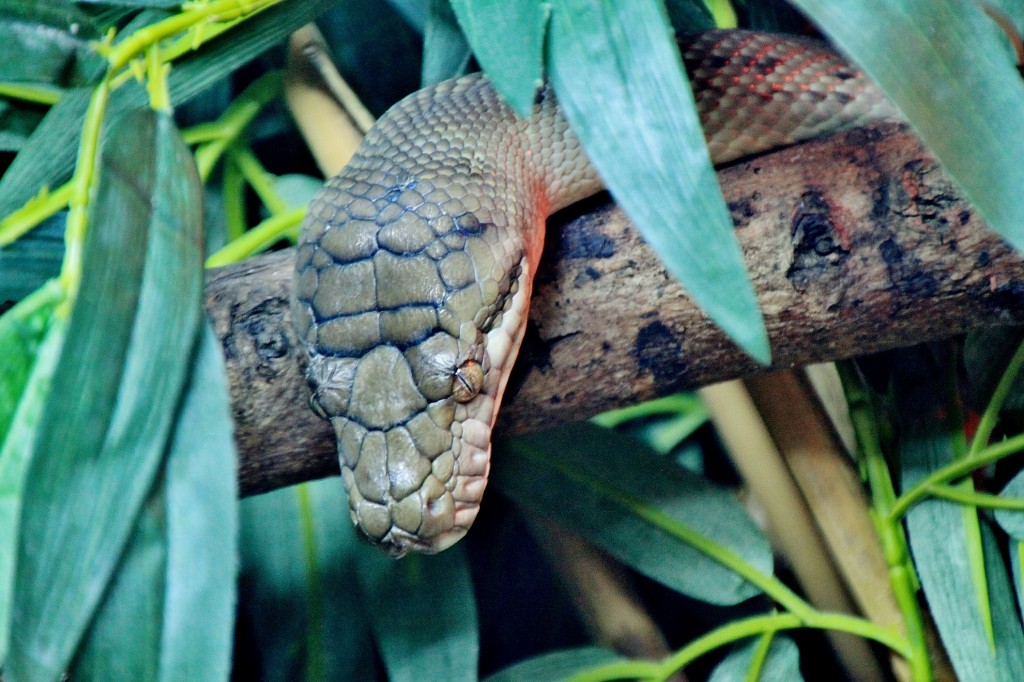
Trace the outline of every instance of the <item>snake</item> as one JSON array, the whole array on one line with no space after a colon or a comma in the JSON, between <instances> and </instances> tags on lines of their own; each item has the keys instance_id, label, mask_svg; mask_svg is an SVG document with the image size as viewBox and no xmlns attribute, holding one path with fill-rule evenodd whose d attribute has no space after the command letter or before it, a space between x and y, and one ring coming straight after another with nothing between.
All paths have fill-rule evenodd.
<instances>
[{"instance_id":1,"label":"snake","mask_svg":"<svg viewBox=\"0 0 1024 682\"><path fill-rule=\"evenodd\" d=\"M291 310L297 337L309 356L306 373L312 410L332 424L351 518L366 539L396 557L411 551L438 553L463 537L478 514L490 471L491 433L526 326L532 283L541 255L547 216L605 189L603 183L564 116L549 83L539 88L529 117L520 117L504 102L485 74L475 73L419 90L394 105L375 123L346 167L316 192L303 223L296 255ZM714 30L677 37L712 161L718 165L873 121L900 117L894 106L864 73L822 43L806 38L740 30Z\"/></svg>"}]
</instances>

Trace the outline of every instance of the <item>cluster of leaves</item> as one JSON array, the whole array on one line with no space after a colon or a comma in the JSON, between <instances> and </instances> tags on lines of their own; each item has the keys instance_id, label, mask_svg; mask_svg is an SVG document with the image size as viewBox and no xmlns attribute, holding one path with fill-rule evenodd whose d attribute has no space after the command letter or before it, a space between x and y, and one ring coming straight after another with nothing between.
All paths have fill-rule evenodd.
<instances>
[{"instance_id":1,"label":"cluster of leaves","mask_svg":"<svg viewBox=\"0 0 1024 682\"><path fill-rule=\"evenodd\" d=\"M0 317L0 663L5 679L48 680L68 674L84 679L225 679L230 672L236 583L238 510L231 418L219 343L203 321L204 189L191 151L184 143L169 112L314 17L316 2L296 3L284 13L268 2L238 3L213 0L170 12L153 6L80 8L66 3L2 3L0 27L6 149L18 153L0 181L0 244L15 243L3 252L0 299L17 303ZM17 239L43 220L45 236ZM64 233L63 244L52 237L55 229Z\"/></svg>"},{"instance_id":2,"label":"cluster of leaves","mask_svg":"<svg viewBox=\"0 0 1024 682\"><path fill-rule=\"evenodd\" d=\"M321 481L237 503L230 419L218 345L202 322L201 292L205 242L217 263L235 260L293 233L300 215L245 142L252 122L280 87L275 72L257 78L215 121L178 132L168 108L184 106L325 9L313 0L150 2L73 5L54 1L25 5L0 0L0 146L16 155L0 183L0 300L15 303L0 319L0 668L8 679L56 679L66 671L81 679L223 679L229 675L237 588L242 634L256 651L236 656L236 667L253 659L265 679L368 679L379 673L373 644L391 679L476 679L486 623L478 621L483 546L393 563L356 542L337 480ZM1010 585L1021 587L1019 541L1013 540L1009 572L998 555L992 523L976 506L1016 508L1016 478L998 500L965 489L964 476L1015 451L1016 440L988 445L996 414L1010 393L1015 358L970 449L952 409L936 433L930 405L903 395L893 405L905 425L895 439L876 436L877 405L857 400L864 469L908 628L906 637L862 619L817 611L774 576L770 546L730 493L667 457L705 420L699 407L680 397L605 420L662 417L639 441L592 424L498 445L493 484L525 507L548 512L669 592L730 609L730 623L701 635L661 663L630 661L596 648L573 648L520 662L491 679L663 679L704 655L734 645L711 673L713 679L800 679L797 649L780 631L807 628L838 630L870 638L907 657L918 681L930 675L916 596L918 576L963 679L1024 679L1020 622L1011 605ZM728 15L727 3L645 2L393 0L393 8L351 0L340 3L324 31L357 34L345 21L386 12L401 29L384 31L412 45L423 34L425 81L454 75L475 55L513 105L525 109L542 74L549 76L603 176L676 275L733 337L758 358L768 357L763 326L701 138L670 35L673 29L707 28ZM997 230L1018 246L1024 244L1012 190L1019 186L1018 128L1006 122L1021 107L1001 37L970 2L800 0L795 3L866 67L889 92ZM761 28L794 14L771 3L752 3L746 15ZM270 217L249 231L243 187L251 186ZM208 221L225 229L203 232L202 197L224 208ZM1011 537L1020 538L1019 516L1006 510L997 517ZM963 538L968 567L948 551L949 537ZM205 183L223 159L220 188ZM899 462L895 484L884 454ZM860 385L850 372L847 385L856 399ZM495 41L495 32L524 38Z\"/></svg>"}]
</instances>

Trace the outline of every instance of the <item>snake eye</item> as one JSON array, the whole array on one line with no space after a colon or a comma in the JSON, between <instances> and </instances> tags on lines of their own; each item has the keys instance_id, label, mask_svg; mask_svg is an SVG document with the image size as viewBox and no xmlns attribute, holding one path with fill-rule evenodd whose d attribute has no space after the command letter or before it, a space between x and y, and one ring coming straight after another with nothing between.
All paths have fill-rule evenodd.
<instances>
[{"instance_id":1,"label":"snake eye","mask_svg":"<svg viewBox=\"0 0 1024 682\"><path fill-rule=\"evenodd\" d=\"M477 396L483 387L484 377L484 371L480 364L474 360L467 360L456 370L452 393L453 398L460 403L468 402Z\"/></svg>"}]
</instances>

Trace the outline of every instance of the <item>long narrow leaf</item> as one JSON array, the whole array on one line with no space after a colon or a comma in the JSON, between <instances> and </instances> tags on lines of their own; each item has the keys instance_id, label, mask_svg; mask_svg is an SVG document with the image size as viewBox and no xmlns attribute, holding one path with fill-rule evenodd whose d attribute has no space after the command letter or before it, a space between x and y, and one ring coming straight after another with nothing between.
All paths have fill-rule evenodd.
<instances>
[{"instance_id":1,"label":"long narrow leaf","mask_svg":"<svg viewBox=\"0 0 1024 682\"><path fill-rule=\"evenodd\" d=\"M621 656L604 649L590 647L585 648L557 651L518 663L486 678L486 682L561 682L589 669L625 659Z\"/></svg>"},{"instance_id":2,"label":"long narrow leaf","mask_svg":"<svg viewBox=\"0 0 1024 682\"><path fill-rule=\"evenodd\" d=\"M623 435L589 424L579 425L497 443L492 477L496 485L520 503L581 532L633 568L672 588L701 600L724 605L735 604L759 593L758 589L730 569L713 560L686 542L690 537L718 545L765 574L772 573L772 556L768 543L732 495Z\"/></svg>"},{"instance_id":3,"label":"long narrow leaf","mask_svg":"<svg viewBox=\"0 0 1024 682\"><path fill-rule=\"evenodd\" d=\"M288 682L299 679L362 680L376 678L369 622L357 593L356 556L360 548L348 516L344 492L338 479L324 479L242 500L241 549L242 563L240 605L246 628L252 633L253 649L240 655L253 658L266 682Z\"/></svg>"},{"instance_id":4,"label":"long narrow leaf","mask_svg":"<svg viewBox=\"0 0 1024 682\"><path fill-rule=\"evenodd\" d=\"M124 555L99 608L88 629L70 675L71 679L92 680L158 680L161 631L164 604L163 581L166 565L166 524L162 507L163 496L161 488L144 508L126 547Z\"/></svg>"},{"instance_id":5,"label":"long narrow leaf","mask_svg":"<svg viewBox=\"0 0 1024 682\"><path fill-rule=\"evenodd\" d=\"M66 211L62 211L44 222L31 232L10 245L0 248L0 303L7 301L18 301L42 286L50 279L56 277L59 273L64 252L64 232L66 224Z\"/></svg>"},{"instance_id":6,"label":"long narrow leaf","mask_svg":"<svg viewBox=\"0 0 1024 682\"><path fill-rule=\"evenodd\" d=\"M391 682L417 682L428 670L431 677L452 682L477 680L477 662L479 649L476 610L468 564L462 546L457 547L435 556L413 555L398 562L369 547L363 547L358 565L359 582L364 602Z\"/></svg>"},{"instance_id":7,"label":"long narrow leaf","mask_svg":"<svg viewBox=\"0 0 1024 682\"><path fill-rule=\"evenodd\" d=\"M548 72L562 108L609 189L668 268L709 316L750 355L766 364L771 357L765 327L721 191L711 164L673 33L663 8L656 0L628 2L561 0L554 4L548 43Z\"/></svg>"},{"instance_id":8,"label":"long narrow leaf","mask_svg":"<svg viewBox=\"0 0 1024 682\"><path fill-rule=\"evenodd\" d=\"M82 71L91 71L102 58L88 47L90 41L99 39L100 35L90 16L71 3L38 1L30 3L16 0L0 0L0 81L40 84L68 85L69 80L81 81Z\"/></svg>"},{"instance_id":9,"label":"long narrow leaf","mask_svg":"<svg viewBox=\"0 0 1024 682\"><path fill-rule=\"evenodd\" d=\"M793 641L787 637L777 636L772 641L759 676L754 678L749 675L755 653L759 644L757 640L746 643L736 648L720 663L716 666L708 682L742 682L746 680L755 679L759 682L800 682L804 679L800 671L799 650Z\"/></svg>"},{"instance_id":10,"label":"long narrow leaf","mask_svg":"<svg viewBox=\"0 0 1024 682\"><path fill-rule=\"evenodd\" d=\"M183 386L202 309L202 191L191 157L168 116L145 109L127 113L109 125L102 144L98 185L91 207L81 288L34 447L25 494L16 570L14 611L9 670L18 680L54 679L65 670L110 578L164 453Z\"/></svg>"},{"instance_id":11,"label":"long narrow leaf","mask_svg":"<svg viewBox=\"0 0 1024 682\"><path fill-rule=\"evenodd\" d=\"M475 55L498 91L520 116L528 116L533 105L536 93L543 83L543 59L544 37L551 9L548 3L535 0L452 0L452 7ZM516 36L515 44L510 46L507 41L496 40L496 36Z\"/></svg>"},{"instance_id":12,"label":"long narrow leaf","mask_svg":"<svg viewBox=\"0 0 1024 682\"><path fill-rule=\"evenodd\" d=\"M208 325L203 326L189 386L170 447L166 472L167 570L161 581L166 584L166 603L163 613L159 668L159 680L227 680L230 675L236 591L238 529L237 455L234 443L231 412L221 347Z\"/></svg>"},{"instance_id":13,"label":"long narrow leaf","mask_svg":"<svg viewBox=\"0 0 1024 682\"><path fill-rule=\"evenodd\" d=\"M465 37L459 28L449 0L428 0L429 12L424 33L423 60L421 71L421 86L426 87L447 79L465 74L468 66L471 54Z\"/></svg>"},{"instance_id":14,"label":"long narrow leaf","mask_svg":"<svg viewBox=\"0 0 1024 682\"><path fill-rule=\"evenodd\" d=\"M26 473L34 440L49 393L51 380L59 359L66 331L66 322L57 318L50 325L46 336L36 352L32 369L12 420L0 446L0 668L4 667L9 645L11 619L13 614L14 580L19 533L19 526Z\"/></svg>"}]
</instances>

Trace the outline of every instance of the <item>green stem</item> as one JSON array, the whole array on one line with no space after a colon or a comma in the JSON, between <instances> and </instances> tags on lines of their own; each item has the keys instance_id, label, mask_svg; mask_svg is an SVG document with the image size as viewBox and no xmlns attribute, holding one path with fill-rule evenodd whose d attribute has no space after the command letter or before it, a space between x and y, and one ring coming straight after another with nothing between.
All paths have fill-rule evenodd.
<instances>
[{"instance_id":1,"label":"green stem","mask_svg":"<svg viewBox=\"0 0 1024 682\"><path fill-rule=\"evenodd\" d=\"M66 207L72 195L73 185L70 181L51 192L45 190L18 209L4 217L0 222L0 248L12 243L47 219Z\"/></svg>"},{"instance_id":2,"label":"green stem","mask_svg":"<svg viewBox=\"0 0 1024 682\"><path fill-rule=\"evenodd\" d=\"M1021 342L1005 369L981 417L970 447L969 457L976 457L988 443L992 432L998 420L1000 411L1014 384L1022 366L1024 366L1024 342Z\"/></svg>"},{"instance_id":3,"label":"green stem","mask_svg":"<svg viewBox=\"0 0 1024 682\"><path fill-rule=\"evenodd\" d=\"M205 263L207 268L218 267L240 261L266 248L285 237L300 225L305 214L305 207L289 210L266 219L210 256Z\"/></svg>"},{"instance_id":4,"label":"green stem","mask_svg":"<svg viewBox=\"0 0 1024 682\"><path fill-rule=\"evenodd\" d=\"M188 145L196 145L212 141L218 139L223 133L220 121L208 121L194 125L180 131L182 140Z\"/></svg>"},{"instance_id":5,"label":"green stem","mask_svg":"<svg viewBox=\"0 0 1024 682\"><path fill-rule=\"evenodd\" d=\"M163 40L207 23L218 21L228 21L245 16L249 16L276 4L282 0L250 0L244 3L237 0L211 0L207 2L189 4L187 9L163 20L137 30L114 46L108 43L101 44L100 50L109 62L108 73L119 71L125 67L129 62L143 54L150 46ZM201 40L193 36L193 50Z\"/></svg>"},{"instance_id":6,"label":"green stem","mask_svg":"<svg viewBox=\"0 0 1024 682\"><path fill-rule=\"evenodd\" d=\"M306 615L308 643L306 648L307 666L307 678L311 680L326 680L325 648L324 643L322 597L317 562L317 546L315 530L313 506L308 485L302 484L295 487L306 569L307 595L307 611Z\"/></svg>"},{"instance_id":7,"label":"green stem","mask_svg":"<svg viewBox=\"0 0 1024 682\"><path fill-rule=\"evenodd\" d=\"M777 631L773 629L765 632L761 635L751 658L750 666L745 677L746 682L757 682L760 680L774 641L776 637Z\"/></svg>"},{"instance_id":8,"label":"green stem","mask_svg":"<svg viewBox=\"0 0 1024 682\"><path fill-rule=\"evenodd\" d=\"M613 428L623 423L655 415L670 414L687 414L696 412L703 415L705 422L707 418L707 412L702 401L691 393L678 393L623 408L606 411L593 417L590 421L605 428Z\"/></svg>"},{"instance_id":9,"label":"green stem","mask_svg":"<svg viewBox=\"0 0 1024 682\"><path fill-rule=\"evenodd\" d=\"M282 84L282 75L280 71L272 71L263 75L247 87L228 107L215 124L220 133L196 150L194 158L201 178L205 183L217 162L229 147L236 143L245 132L254 118L270 101L280 93Z\"/></svg>"},{"instance_id":10,"label":"green stem","mask_svg":"<svg viewBox=\"0 0 1024 682\"><path fill-rule=\"evenodd\" d=\"M1024 498L1009 498L987 493L972 491L945 485L931 486L927 491L929 495L961 504L976 507L1020 511L1024 511Z\"/></svg>"},{"instance_id":11,"label":"green stem","mask_svg":"<svg viewBox=\"0 0 1024 682\"><path fill-rule=\"evenodd\" d=\"M272 215L279 215L288 209L287 203L281 198L274 185L274 176L268 173L250 149L235 145L229 152L229 156L236 165L246 180Z\"/></svg>"},{"instance_id":12,"label":"green stem","mask_svg":"<svg viewBox=\"0 0 1024 682\"><path fill-rule=\"evenodd\" d=\"M242 236L247 228L245 204L245 179L235 162L229 157L224 167L222 175L222 197L224 208L227 238L229 242Z\"/></svg>"},{"instance_id":13,"label":"green stem","mask_svg":"<svg viewBox=\"0 0 1024 682\"><path fill-rule=\"evenodd\" d=\"M0 82L0 97L18 100L34 104L51 105L56 104L64 94L63 90L53 86L41 84L33 84L10 82Z\"/></svg>"},{"instance_id":14,"label":"green stem","mask_svg":"<svg viewBox=\"0 0 1024 682\"><path fill-rule=\"evenodd\" d=\"M871 506L870 513L879 536L888 569L890 585L905 626L909 650L905 657L910 668L912 681L923 682L933 679L923 617L917 598L918 585L904 532L900 523L889 516L897 498L894 486L880 440L875 413L869 394L851 362L841 362L836 365L849 407L849 415L854 428L864 475L870 492Z\"/></svg>"},{"instance_id":15,"label":"green stem","mask_svg":"<svg viewBox=\"0 0 1024 682\"><path fill-rule=\"evenodd\" d=\"M954 461L934 471L901 495L889 511L890 520L899 520L915 504L928 496L931 489L961 478L968 475L981 468L1024 450L1024 434L1019 434L1000 442L986 447L973 456Z\"/></svg>"},{"instance_id":16,"label":"green stem","mask_svg":"<svg viewBox=\"0 0 1024 682\"><path fill-rule=\"evenodd\" d=\"M98 160L99 139L110 92L109 74L100 81L93 92L84 119L75 173L70 184L69 210L65 232L65 253L59 280L68 296L57 314L67 314L75 298L81 277L83 245L88 221L88 209L92 188L96 178L96 167Z\"/></svg>"},{"instance_id":17,"label":"green stem","mask_svg":"<svg viewBox=\"0 0 1024 682\"><path fill-rule=\"evenodd\" d=\"M909 657L912 651L908 642L891 630L859 618L842 614L813 612L811 620L804 620L791 613L756 616L734 621L716 629L693 641L660 663L654 664L633 661L613 663L593 668L571 678L572 682L601 682L612 680L640 678L654 680L666 680L700 657L718 648L737 641L771 632L807 628L845 632L875 641L889 648L901 656Z\"/></svg>"}]
</instances>

